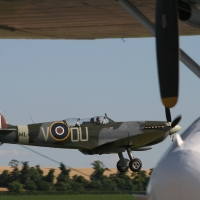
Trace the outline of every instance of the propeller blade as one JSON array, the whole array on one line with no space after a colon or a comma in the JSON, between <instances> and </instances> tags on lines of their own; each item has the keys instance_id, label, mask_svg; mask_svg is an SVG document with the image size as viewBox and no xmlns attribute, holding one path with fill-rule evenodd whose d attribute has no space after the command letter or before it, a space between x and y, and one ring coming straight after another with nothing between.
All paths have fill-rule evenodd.
<instances>
[{"instance_id":1,"label":"propeller blade","mask_svg":"<svg viewBox=\"0 0 200 200\"><path fill-rule=\"evenodd\" d=\"M182 115L178 116L179 117L175 118L171 125L171 128L173 128L178 124L182 117L180 116Z\"/></svg>"},{"instance_id":2,"label":"propeller blade","mask_svg":"<svg viewBox=\"0 0 200 200\"><path fill-rule=\"evenodd\" d=\"M157 61L159 80L161 98L163 103L165 107L169 108L173 107L177 103L178 97L179 70L179 44L178 21L177 0L157 0L156 11L156 39L157 57Z\"/></svg>"},{"instance_id":3,"label":"propeller blade","mask_svg":"<svg viewBox=\"0 0 200 200\"><path fill-rule=\"evenodd\" d=\"M165 107L165 111L167 122L171 122L172 121L171 118L171 114L170 109Z\"/></svg>"}]
</instances>

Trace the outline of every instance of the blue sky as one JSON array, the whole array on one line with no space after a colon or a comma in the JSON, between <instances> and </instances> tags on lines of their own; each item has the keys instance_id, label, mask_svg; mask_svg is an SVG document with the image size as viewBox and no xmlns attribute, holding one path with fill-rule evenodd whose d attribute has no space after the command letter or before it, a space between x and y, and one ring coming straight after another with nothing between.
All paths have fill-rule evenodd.
<instances>
[{"instance_id":1,"label":"blue sky","mask_svg":"<svg viewBox=\"0 0 200 200\"><path fill-rule=\"evenodd\" d=\"M135 39L124 39L125 43L120 39L90 40L0 40L1 64L0 68L1 92L1 104L0 109L9 123L16 125L31 124L30 113L35 123L57 120L76 117L85 118L98 115L102 115L106 112L110 118L116 121L161 120L165 120L164 106L161 104L158 83L155 49L155 38L137 38ZM182 127L181 134L200 114L200 92L199 78L185 66L181 62L180 67L180 82L179 101L175 108L171 109L172 119L181 113L182 119L180 123ZM32 149L61 162L71 167L91 167L91 162L96 159L101 160L108 167L115 167L118 160L118 156L113 154L107 155L98 155L90 156L84 155L76 150L32 147ZM7 165L11 159L16 159L20 161L29 161L30 165L53 166L58 166L57 164L26 150L22 147L18 145L3 144L0 148L0 165ZM155 146L152 150L144 152L133 152L135 157L142 159L144 168L151 168L155 166L159 159L172 142L167 138L164 142ZM198 63L200 63L199 51L200 43L200 36L180 37L180 46L187 53ZM125 152L124 157L128 157Z\"/></svg>"}]
</instances>

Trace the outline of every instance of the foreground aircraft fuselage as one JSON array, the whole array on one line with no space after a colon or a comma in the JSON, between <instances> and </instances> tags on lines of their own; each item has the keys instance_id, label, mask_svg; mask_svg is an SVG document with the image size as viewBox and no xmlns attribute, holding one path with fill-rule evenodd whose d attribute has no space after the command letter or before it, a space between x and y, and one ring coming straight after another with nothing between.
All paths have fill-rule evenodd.
<instances>
[{"instance_id":1,"label":"foreground aircraft fuselage","mask_svg":"<svg viewBox=\"0 0 200 200\"><path fill-rule=\"evenodd\" d=\"M147 194L145 195L133 195L139 200L190 200L199 200L200 198L200 162L200 118L198 118L187 130L182 133L182 135L176 134L176 141L170 146L168 150L163 156L153 171L148 185Z\"/></svg>"},{"instance_id":2,"label":"foreground aircraft fuselage","mask_svg":"<svg viewBox=\"0 0 200 200\"><path fill-rule=\"evenodd\" d=\"M115 122L104 116L104 122L96 121L97 117L81 120L77 126L77 119L70 119L58 121L34 124L15 126L6 123L5 119L2 114L1 116L0 143L6 143L28 145L37 146L59 148L77 149L86 154L95 154L118 153L120 157L126 149L138 151L151 149L151 145L157 144L165 139L170 133L171 135L181 129L178 125L170 130L170 123L157 121L131 122ZM123 156L119 159L122 161L120 165L126 166Z\"/></svg>"}]
</instances>

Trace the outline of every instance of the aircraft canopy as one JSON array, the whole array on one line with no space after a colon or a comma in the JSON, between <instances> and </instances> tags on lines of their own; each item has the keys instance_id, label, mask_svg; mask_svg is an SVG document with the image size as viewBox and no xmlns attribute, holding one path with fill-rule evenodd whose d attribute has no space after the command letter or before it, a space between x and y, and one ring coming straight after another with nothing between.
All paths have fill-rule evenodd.
<instances>
[{"instance_id":1,"label":"aircraft canopy","mask_svg":"<svg viewBox=\"0 0 200 200\"><path fill-rule=\"evenodd\" d=\"M107 117L103 116L94 116L96 117L88 118L81 119L79 118L69 118L65 120L68 125L71 126L75 126L78 120L79 119L80 119L79 123L81 124L79 125L84 124L92 124L94 121L94 123L98 123L99 121L99 124L106 124L114 122L114 121Z\"/></svg>"}]
</instances>

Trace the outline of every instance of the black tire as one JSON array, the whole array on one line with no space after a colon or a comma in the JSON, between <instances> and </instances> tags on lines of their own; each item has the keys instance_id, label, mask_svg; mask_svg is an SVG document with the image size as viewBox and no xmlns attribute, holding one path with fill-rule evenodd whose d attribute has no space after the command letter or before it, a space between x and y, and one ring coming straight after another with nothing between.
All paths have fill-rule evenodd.
<instances>
[{"instance_id":1,"label":"black tire","mask_svg":"<svg viewBox=\"0 0 200 200\"><path fill-rule=\"evenodd\" d=\"M127 171L128 171L129 167L130 166L124 166L126 167L119 166L119 163L120 161L117 162L117 167L118 171L123 173Z\"/></svg>"},{"instance_id":2,"label":"black tire","mask_svg":"<svg viewBox=\"0 0 200 200\"><path fill-rule=\"evenodd\" d=\"M129 162L129 166L131 170L131 171L135 172L139 172L142 167L142 163L140 159L136 158L134 159Z\"/></svg>"}]
</instances>

